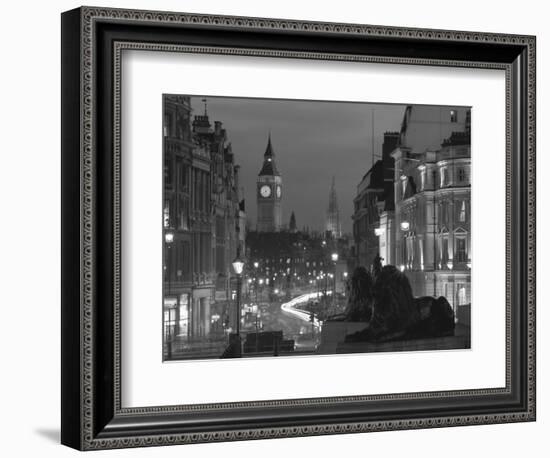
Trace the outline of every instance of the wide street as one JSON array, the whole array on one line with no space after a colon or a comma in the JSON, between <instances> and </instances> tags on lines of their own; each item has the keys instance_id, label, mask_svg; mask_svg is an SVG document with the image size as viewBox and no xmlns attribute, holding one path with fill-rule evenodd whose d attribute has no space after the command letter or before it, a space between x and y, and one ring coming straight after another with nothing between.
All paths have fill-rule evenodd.
<instances>
[{"instance_id":1,"label":"wide street","mask_svg":"<svg viewBox=\"0 0 550 458\"><path fill-rule=\"evenodd\" d=\"M308 313L300 310L300 305L305 303L309 299L316 295L313 293L307 293L295 297L288 301L279 301L265 302L259 301L259 316L258 321L260 326L263 325L263 331L283 331L284 339L295 339L296 351L314 351L319 338L319 324L317 320L314 320L315 336L312 340L312 327ZM255 326L253 322L244 332L255 332Z\"/></svg>"}]
</instances>

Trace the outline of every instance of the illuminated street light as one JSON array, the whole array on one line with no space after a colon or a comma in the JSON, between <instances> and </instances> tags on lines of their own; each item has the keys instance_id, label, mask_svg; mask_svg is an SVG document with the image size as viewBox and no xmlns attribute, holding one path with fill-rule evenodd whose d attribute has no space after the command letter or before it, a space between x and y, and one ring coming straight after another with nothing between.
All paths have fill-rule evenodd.
<instances>
[{"instance_id":1,"label":"illuminated street light","mask_svg":"<svg viewBox=\"0 0 550 458\"><path fill-rule=\"evenodd\" d=\"M382 236L384 234L385 230L384 228L375 228L374 231L375 235L378 236Z\"/></svg>"},{"instance_id":2,"label":"illuminated street light","mask_svg":"<svg viewBox=\"0 0 550 458\"><path fill-rule=\"evenodd\" d=\"M338 253L332 253L331 258L333 262L337 262L338 260Z\"/></svg>"},{"instance_id":3,"label":"illuminated street light","mask_svg":"<svg viewBox=\"0 0 550 458\"><path fill-rule=\"evenodd\" d=\"M408 231L410 227L410 223L407 221L402 221L400 225L402 231Z\"/></svg>"},{"instance_id":4,"label":"illuminated street light","mask_svg":"<svg viewBox=\"0 0 550 458\"><path fill-rule=\"evenodd\" d=\"M244 264L244 262L240 257L238 254L237 256L233 262L232 261L232 265L236 274L239 276L242 274L245 262Z\"/></svg>"},{"instance_id":5,"label":"illuminated street light","mask_svg":"<svg viewBox=\"0 0 550 458\"><path fill-rule=\"evenodd\" d=\"M166 232L165 235L165 239L166 243L172 243L174 239L174 233L172 232Z\"/></svg>"},{"instance_id":6,"label":"illuminated street light","mask_svg":"<svg viewBox=\"0 0 550 458\"><path fill-rule=\"evenodd\" d=\"M237 318L236 333L239 339L239 356L241 355L240 340L240 332L241 310L241 301L242 279L242 275L245 262L241 258L239 252L237 252L237 256L232 263L233 268L237 276L236 306L237 310L236 317Z\"/></svg>"}]
</instances>

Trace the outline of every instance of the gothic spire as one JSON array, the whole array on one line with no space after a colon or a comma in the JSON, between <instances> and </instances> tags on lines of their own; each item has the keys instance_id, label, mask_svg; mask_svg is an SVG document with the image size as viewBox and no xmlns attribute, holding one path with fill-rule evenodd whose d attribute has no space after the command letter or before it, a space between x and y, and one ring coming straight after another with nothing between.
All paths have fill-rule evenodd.
<instances>
[{"instance_id":1,"label":"gothic spire","mask_svg":"<svg viewBox=\"0 0 550 458\"><path fill-rule=\"evenodd\" d=\"M275 155L271 140L271 132L269 132L268 141L266 149L264 153L264 159L262 168L259 174L259 176L271 175L278 176L280 175L276 167L275 162Z\"/></svg>"},{"instance_id":2,"label":"gothic spire","mask_svg":"<svg viewBox=\"0 0 550 458\"><path fill-rule=\"evenodd\" d=\"M339 216L339 211L335 183L335 176L332 177L332 182L329 194L329 200L327 212L326 217L326 231L330 233L334 237L341 237L341 226Z\"/></svg>"},{"instance_id":3,"label":"gothic spire","mask_svg":"<svg viewBox=\"0 0 550 458\"><path fill-rule=\"evenodd\" d=\"M293 210L290 217L289 228L290 232L296 232L297 230L296 220L294 211Z\"/></svg>"}]
</instances>

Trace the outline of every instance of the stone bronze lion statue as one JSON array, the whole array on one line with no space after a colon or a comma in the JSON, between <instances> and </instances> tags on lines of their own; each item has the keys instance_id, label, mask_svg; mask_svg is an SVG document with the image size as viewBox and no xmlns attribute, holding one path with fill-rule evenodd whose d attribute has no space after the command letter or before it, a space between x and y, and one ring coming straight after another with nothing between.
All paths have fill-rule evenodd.
<instances>
[{"instance_id":1,"label":"stone bronze lion statue","mask_svg":"<svg viewBox=\"0 0 550 458\"><path fill-rule=\"evenodd\" d=\"M430 337L439 337L453 335L455 323L453 310L447 300L443 297L438 298L427 296L414 298L408 278L394 266L390 265L383 266L379 265L370 272L365 267L359 267L354 270L349 283L349 298L345 318L349 321L359 321L368 322L368 327L362 331L346 336L346 342L362 341L379 342Z\"/></svg>"}]
</instances>

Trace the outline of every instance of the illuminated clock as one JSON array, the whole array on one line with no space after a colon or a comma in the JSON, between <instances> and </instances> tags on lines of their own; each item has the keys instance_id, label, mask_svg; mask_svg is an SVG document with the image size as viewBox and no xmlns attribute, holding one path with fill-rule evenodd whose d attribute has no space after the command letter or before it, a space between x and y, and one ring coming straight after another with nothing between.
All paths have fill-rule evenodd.
<instances>
[{"instance_id":1,"label":"illuminated clock","mask_svg":"<svg viewBox=\"0 0 550 458\"><path fill-rule=\"evenodd\" d=\"M281 186L277 186L276 193L277 198L280 198L281 196Z\"/></svg>"},{"instance_id":2,"label":"illuminated clock","mask_svg":"<svg viewBox=\"0 0 550 458\"><path fill-rule=\"evenodd\" d=\"M267 198L271 195L271 189L269 186L265 185L260 188L260 193L262 197Z\"/></svg>"}]
</instances>

